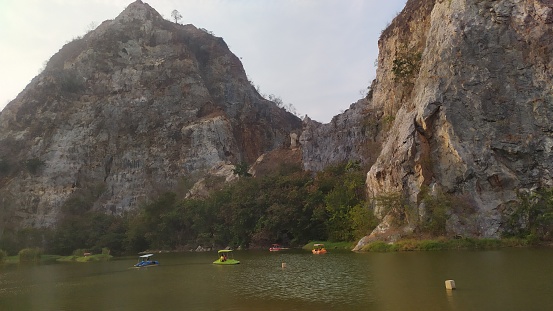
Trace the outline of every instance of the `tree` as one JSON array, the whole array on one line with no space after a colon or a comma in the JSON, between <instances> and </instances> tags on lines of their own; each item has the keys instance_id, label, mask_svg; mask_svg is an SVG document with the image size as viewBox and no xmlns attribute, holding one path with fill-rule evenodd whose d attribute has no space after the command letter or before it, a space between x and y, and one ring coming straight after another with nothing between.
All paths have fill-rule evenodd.
<instances>
[{"instance_id":1,"label":"tree","mask_svg":"<svg viewBox=\"0 0 553 311\"><path fill-rule=\"evenodd\" d=\"M426 217L423 219L422 228L428 232L435 236L442 236L447 234L447 221L453 206L454 206L451 195L438 191L434 194L429 193L428 187L423 187L421 192L423 200L425 204L426 212ZM458 202L457 206L462 206Z\"/></svg>"},{"instance_id":2,"label":"tree","mask_svg":"<svg viewBox=\"0 0 553 311\"><path fill-rule=\"evenodd\" d=\"M506 213L506 219L503 220L504 234L506 237L513 236L523 237L532 240L549 240L553 239L552 235L553 229L553 188L542 188L537 190L528 192L520 192L518 195L518 203L513 206L513 210Z\"/></svg>"},{"instance_id":3,"label":"tree","mask_svg":"<svg viewBox=\"0 0 553 311\"><path fill-rule=\"evenodd\" d=\"M97 28L97 24L95 22L91 22L91 23L87 25L86 32L87 33L91 32L92 31Z\"/></svg>"},{"instance_id":4,"label":"tree","mask_svg":"<svg viewBox=\"0 0 553 311\"><path fill-rule=\"evenodd\" d=\"M248 165L246 162L242 162L239 164L237 164L233 170L233 173L239 176L240 177L249 177L253 176L249 173L248 172Z\"/></svg>"},{"instance_id":5,"label":"tree","mask_svg":"<svg viewBox=\"0 0 553 311\"><path fill-rule=\"evenodd\" d=\"M33 175L37 173L40 167L41 168L45 163L45 162L37 158L31 158L33 159L29 159L24 162L27 169Z\"/></svg>"},{"instance_id":6,"label":"tree","mask_svg":"<svg viewBox=\"0 0 553 311\"><path fill-rule=\"evenodd\" d=\"M182 16L176 9L172 11L171 15L172 17L175 21L175 23L178 23L178 20L182 19Z\"/></svg>"},{"instance_id":7,"label":"tree","mask_svg":"<svg viewBox=\"0 0 553 311\"><path fill-rule=\"evenodd\" d=\"M0 176L5 175L7 175L9 173L10 167L8 161L5 160L0 158Z\"/></svg>"}]
</instances>

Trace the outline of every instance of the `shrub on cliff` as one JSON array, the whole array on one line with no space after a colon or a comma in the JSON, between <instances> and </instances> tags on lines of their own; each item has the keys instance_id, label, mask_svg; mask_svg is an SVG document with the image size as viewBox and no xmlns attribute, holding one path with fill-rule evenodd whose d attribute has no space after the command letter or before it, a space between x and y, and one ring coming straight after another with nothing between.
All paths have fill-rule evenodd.
<instances>
[{"instance_id":1,"label":"shrub on cliff","mask_svg":"<svg viewBox=\"0 0 553 311\"><path fill-rule=\"evenodd\" d=\"M9 164L6 160L2 159L0 159L0 177L9 173Z\"/></svg>"},{"instance_id":2,"label":"shrub on cliff","mask_svg":"<svg viewBox=\"0 0 553 311\"><path fill-rule=\"evenodd\" d=\"M31 174L35 175L39 170L45 163L45 162L37 158L33 158L26 160L24 164L27 169Z\"/></svg>"},{"instance_id":3,"label":"shrub on cliff","mask_svg":"<svg viewBox=\"0 0 553 311\"><path fill-rule=\"evenodd\" d=\"M62 92L69 93L77 93L85 89L84 79L78 74L76 70L62 70L54 71L53 74L57 81Z\"/></svg>"},{"instance_id":4,"label":"shrub on cliff","mask_svg":"<svg viewBox=\"0 0 553 311\"><path fill-rule=\"evenodd\" d=\"M394 74L394 80L404 83L413 83L413 79L418 72L420 68L421 63L422 53L409 50L405 47L396 53L396 57L393 61L392 71Z\"/></svg>"},{"instance_id":5,"label":"shrub on cliff","mask_svg":"<svg viewBox=\"0 0 553 311\"><path fill-rule=\"evenodd\" d=\"M423 201L425 205L426 213L425 217L421 221L421 228L425 232L432 234L434 236L443 236L447 234L446 229L446 224L451 212L452 201L451 197L442 192L435 193L434 196L430 194L427 187L423 187L421 191Z\"/></svg>"}]
</instances>

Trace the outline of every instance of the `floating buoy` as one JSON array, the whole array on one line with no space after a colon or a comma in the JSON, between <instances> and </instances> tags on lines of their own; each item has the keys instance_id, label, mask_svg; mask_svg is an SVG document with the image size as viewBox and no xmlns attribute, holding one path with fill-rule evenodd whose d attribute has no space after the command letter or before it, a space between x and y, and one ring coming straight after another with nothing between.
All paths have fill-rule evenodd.
<instances>
[{"instance_id":1,"label":"floating buoy","mask_svg":"<svg viewBox=\"0 0 553 311\"><path fill-rule=\"evenodd\" d=\"M282 263L282 267L283 269L286 268L286 263Z\"/></svg>"},{"instance_id":2,"label":"floating buoy","mask_svg":"<svg viewBox=\"0 0 553 311\"><path fill-rule=\"evenodd\" d=\"M454 280L447 280L446 279L445 284L446 289L451 290L456 289L455 282Z\"/></svg>"}]
</instances>

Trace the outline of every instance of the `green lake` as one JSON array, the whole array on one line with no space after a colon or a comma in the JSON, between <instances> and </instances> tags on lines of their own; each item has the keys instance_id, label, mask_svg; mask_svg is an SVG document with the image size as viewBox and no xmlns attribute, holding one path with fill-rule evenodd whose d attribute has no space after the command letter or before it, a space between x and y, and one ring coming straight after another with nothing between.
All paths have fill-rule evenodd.
<instances>
[{"instance_id":1,"label":"green lake","mask_svg":"<svg viewBox=\"0 0 553 311\"><path fill-rule=\"evenodd\" d=\"M50 310L54 311L87 310L132 310L136 311L171 310L225 311L262 310L446 310L553 310L553 248L522 248L479 251L454 251L375 253L357 253L333 250L324 255L315 255L303 250L288 250L279 252L259 251L234 251L234 257L242 262L231 267L211 264L217 257L216 252L196 253L164 253L153 256L162 264L149 268L132 268L138 258L115 259L107 262L34 264L0 264L0 310ZM444 282L449 279L455 280L457 290L446 290Z\"/></svg>"}]
</instances>

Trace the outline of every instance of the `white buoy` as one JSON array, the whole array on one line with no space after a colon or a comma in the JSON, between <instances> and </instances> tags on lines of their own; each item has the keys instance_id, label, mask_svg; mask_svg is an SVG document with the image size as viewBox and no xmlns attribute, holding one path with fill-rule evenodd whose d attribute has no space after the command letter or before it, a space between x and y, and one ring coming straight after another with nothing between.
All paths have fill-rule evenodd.
<instances>
[{"instance_id":1,"label":"white buoy","mask_svg":"<svg viewBox=\"0 0 553 311\"><path fill-rule=\"evenodd\" d=\"M282 267L283 269L286 268L286 263L282 263Z\"/></svg>"},{"instance_id":2,"label":"white buoy","mask_svg":"<svg viewBox=\"0 0 553 311\"><path fill-rule=\"evenodd\" d=\"M451 290L456 289L455 282L454 280L447 280L446 279L445 284L446 289Z\"/></svg>"}]
</instances>

